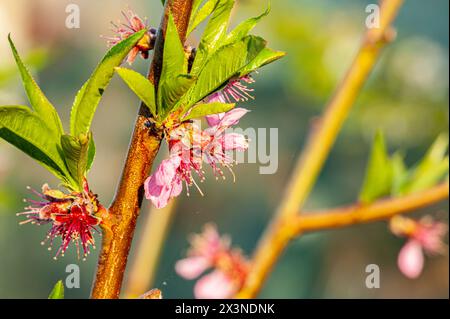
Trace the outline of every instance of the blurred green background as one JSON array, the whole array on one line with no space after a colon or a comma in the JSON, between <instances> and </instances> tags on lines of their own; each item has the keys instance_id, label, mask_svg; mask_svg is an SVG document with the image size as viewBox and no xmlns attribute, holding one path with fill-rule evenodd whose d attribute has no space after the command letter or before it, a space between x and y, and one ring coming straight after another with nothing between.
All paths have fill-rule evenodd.
<instances>
[{"instance_id":1,"label":"blurred green background","mask_svg":"<svg viewBox=\"0 0 450 319\"><path fill-rule=\"evenodd\" d=\"M190 233L200 231L203 223L216 222L220 231L231 235L235 244L250 254L277 205L312 120L320 113L358 48L365 26L365 5L375 1L327 0L272 0L272 13L257 28L256 32L269 40L270 46L289 53L285 59L263 69L255 78L256 100L245 105L253 111L240 122L240 127L279 128L279 168L275 175L259 175L259 164L242 164L235 169L237 181L216 182L212 175L202 187L207 195L203 198L193 190L190 198L182 195L163 255L155 284L167 298L192 298L193 282L185 281L174 273L174 263L183 256L188 246L186 239ZM390 150L407 150L407 162L413 164L425 151L440 132L448 131L448 98L449 2L445 0L407 0L397 21L398 39L384 53L343 129L314 191L307 204L308 209L331 207L353 202L359 192L373 135L379 127L384 131ZM28 58L44 91L57 108L66 125L73 97L106 51L105 41L98 35L109 35L109 21L120 19L120 11L128 5L142 16L148 16L151 25L158 26L161 10L160 0L95 1L79 0L1 0L0 5L0 104L28 104L7 45L7 33L11 32L20 53ZM292 243L278 263L260 296L266 298L449 298L449 256L427 257L425 271L418 280L409 280L402 276L396 266L396 258L403 241L391 235L385 222L340 230L311 234ZM57 261L40 243L45 236L47 226L18 225L19 219L15 214L23 209L22 198L29 197L25 186L39 188L45 181L56 187L57 181L40 166L14 148L0 140L0 298L45 298L56 281L66 276L66 264L77 263L81 269L81 288L66 290L67 298L84 298L88 296L94 272L98 250L85 262L77 261L73 251ZM97 144L97 157L89 177L91 187L106 205L110 204L122 167L139 101L116 77L104 96L93 123L94 136ZM235 22L264 10L267 1L238 0ZM72 2L81 7L81 29L67 29L65 8ZM379 264L381 271L381 289L367 289L365 267L372 263ZM418 213L431 213L448 221L448 204L440 204ZM149 62L138 59L135 67L144 74ZM149 205L146 201L140 219L141 226L148 213ZM137 237L142 229L138 226Z\"/></svg>"}]
</instances>

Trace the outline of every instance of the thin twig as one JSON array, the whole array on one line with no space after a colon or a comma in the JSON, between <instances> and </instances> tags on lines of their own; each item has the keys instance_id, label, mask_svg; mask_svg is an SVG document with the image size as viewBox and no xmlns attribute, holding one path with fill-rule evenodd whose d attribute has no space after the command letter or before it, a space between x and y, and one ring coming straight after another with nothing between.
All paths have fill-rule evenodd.
<instances>
[{"instance_id":1,"label":"thin twig","mask_svg":"<svg viewBox=\"0 0 450 319\"><path fill-rule=\"evenodd\" d=\"M160 146L162 134L153 128L148 128L146 124L150 114L146 107L141 105L122 175L114 201L109 209L110 219L106 221L103 230L102 249L100 255L95 279L91 295L92 298L118 298L119 296L129 252L143 196L143 184L149 173ZM190 16L193 0L169 0L166 4L154 51L154 56L149 73L149 79L157 85L162 68L162 62L165 28L167 24L169 10L171 10L181 38L184 40Z\"/></svg>"},{"instance_id":2,"label":"thin twig","mask_svg":"<svg viewBox=\"0 0 450 319\"><path fill-rule=\"evenodd\" d=\"M327 107L320 121L314 126L307 144L297 162L292 176L280 205L276 212L274 217L258 245L252 261L252 269L238 297L245 298L250 298L255 296L261 288L265 279L276 261L290 240L281 231L281 225L291 217L296 216L297 212L301 210L315 183L343 124L349 113L358 95L374 66L384 45L392 40L394 33L391 28L391 24L403 2L402 0L385 0L381 2L380 17L380 26L367 31L362 44L350 68Z\"/></svg>"},{"instance_id":3,"label":"thin twig","mask_svg":"<svg viewBox=\"0 0 450 319\"><path fill-rule=\"evenodd\" d=\"M291 238L299 235L305 232L309 232L344 227L357 224L361 224L388 219L398 214L412 212L416 210L439 202L449 197L449 183L445 182L427 190L406 196L381 200L368 205L356 204L350 206L332 209L323 211L307 213L297 216L285 225L285 230Z\"/></svg>"}]
</instances>

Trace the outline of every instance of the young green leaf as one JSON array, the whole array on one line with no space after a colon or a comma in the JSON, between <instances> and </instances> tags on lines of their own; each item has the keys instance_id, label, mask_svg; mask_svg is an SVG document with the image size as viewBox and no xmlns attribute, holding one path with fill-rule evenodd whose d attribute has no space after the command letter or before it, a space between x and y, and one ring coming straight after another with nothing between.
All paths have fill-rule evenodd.
<instances>
[{"instance_id":1,"label":"young green leaf","mask_svg":"<svg viewBox=\"0 0 450 319\"><path fill-rule=\"evenodd\" d=\"M48 299L64 299L64 286L62 280L59 280L55 285L50 294L48 297Z\"/></svg>"},{"instance_id":2,"label":"young green leaf","mask_svg":"<svg viewBox=\"0 0 450 319\"><path fill-rule=\"evenodd\" d=\"M88 81L83 86L78 93L71 112L70 131L72 136L77 136L80 134L87 134L90 130L90 126L96 109L101 99L103 93L113 76L115 67L119 66L130 51L147 31L146 30L142 30L122 41L110 49L95 70Z\"/></svg>"},{"instance_id":3,"label":"young green leaf","mask_svg":"<svg viewBox=\"0 0 450 319\"><path fill-rule=\"evenodd\" d=\"M192 119L199 118L209 115L221 113L229 111L235 107L235 104L222 103L218 102L212 102L214 103L199 104L194 106L187 116L185 116L182 120L184 121Z\"/></svg>"},{"instance_id":4,"label":"young green leaf","mask_svg":"<svg viewBox=\"0 0 450 319\"><path fill-rule=\"evenodd\" d=\"M185 110L187 110L193 105L202 100L207 96L217 90L233 77L239 74L240 70L256 57L261 50L265 47L266 43L262 38L252 36L248 36L237 42L221 48L211 56L202 71L198 76L196 84L186 96L190 98L188 103L182 101L185 105Z\"/></svg>"},{"instance_id":5,"label":"young green leaf","mask_svg":"<svg viewBox=\"0 0 450 319\"><path fill-rule=\"evenodd\" d=\"M156 117L156 111L155 90L154 86L148 79L137 72L129 69L116 67L116 71L118 74L129 87L143 102L147 106L154 117Z\"/></svg>"},{"instance_id":6,"label":"young green leaf","mask_svg":"<svg viewBox=\"0 0 450 319\"><path fill-rule=\"evenodd\" d=\"M449 171L449 160L448 155L446 155L448 147L448 135L440 135L432 145L427 153L412 172L408 183L402 188L401 193L403 194L407 194L421 191L433 186L445 177Z\"/></svg>"},{"instance_id":7,"label":"young green leaf","mask_svg":"<svg viewBox=\"0 0 450 319\"><path fill-rule=\"evenodd\" d=\"M392 179L391 196L397 196L401 195L401 191L406 183L408 182L409 174L408 170L404 162L404 156L400 152L396 152L391 158L392 172Z\"/></svg>"},{"instance_id":8,"label":"young green leaf","mask_svg":"<svg viewBox=\"0 0 450 319\"><path fill-rule=\"evenodd\" d=\"M204 4L200 10L198 10L202 1L203 0L196 0L193 5L193 8L191 16L187 33L188 35L194 30L198 27L198 25L202 23L207 17L211 15L217 4L219 0L209 0Z\"/></svg>"},{"instance_id":9,"label":"young green leaf","mask_svg":"<svg viewBox=\"0 0 450 319\"><path fill-rule=\"evenodd\" d=\"M88 172L91 168L93 164L95 157L96 152L96 148L95 144L94 139L92 136L92 132L91 135L90 142L89 146L88 151L87 165L86 168L86 172Z\"/></svg>"},{"instance_id":10,"label":"young green leaf","mask_svg":"<svg viewBox=\"0 0 450 319\"><path fill-rule=\"evenodd\" d=\"M191 73L196 75L202 70L203 66L210 55L216 51L220 46L221 48L223 42L226 37L231 11L236 0L219 0L206 27L201 39L195 59L193 64Z\"/></svg>"},{"instance_id":11,"label":"young green leaf","mask_svg":"<svg viewBox=\"0 0 450 319\"><path fill-rule=\"evenodd\" d=\"M262 50L259 53L252 61L240 70L240 77L247 75L266 65L271 63L285 56L286 54L285 52L277 51L275 51L267 47Z\"/></svg>"},{"instance_id":12,"label":"young green leaf","mask_svg":"<svg viewBox=\"0 0 450 319\"><path fill-rule=\"evenodd\" d=\"M392 182L392 168L389 156L388 156L384 140L383 134L379 131L375 138L368 165L366 172L365 180L359 197L360 201L366 204L370 203L379 198L390 194Z\"/></svg>"},{"instance_id":13,"label":"young green leaf","mask_svg":"<svg viewBox=\"0 0 450 319\"><path fill-rule=\"evenodd\" d=\"M181 74L166 82L160 88L160 92L158 96L159 104L164 106L161 112L160 119L163 120L174 108L174 107L181 98L192 86L196 82L196 77L192 76L188 74Z\"/></svg>"},{"instance_id":14,"label":"young green leaf","mask_svg":"<svg viewBox=\"0 0 450 319\"><path fill-rule=\"evenodd\" d=\"M59 135L49 128L46 121L40 118L40 116L33 112L26 106L2 106L0 109L0 138L4 139L37 161L57 177L66 183L73 184L72 180L65 164L64 159L61 155L59 141Z\"/></svg>"},{"instance_id":15,"label":"young green leaf","mask_svg":"<svg viewBox=\"0 0 450 319\"><path fill-rule=\"evenodd\" d=\"M240 40L244 37L248 35L248 34L256 25L259 21L270 13L270 2L268 6L268 7L265 12L264 12L260 15L256 17L251 18L242 22L234 29L227 35L223 45L226 45Z\"/></svg>"},{"instance_id":16,"label":"young green leaf","mask_svg":"<svg viewBox=\"0 0 450 319\"><path fill-rule=\"evenodd\" d=\"M164 49L162 72L158 88L157 99L158 113L167 114L173 107L178 100L189 88L193 84L195 80L194 76L187 75L187 66L188 68L187 58L172 15L170 13L167 28Z\"/></svg>"},{"instance_id":17,"label":"young green leaf","mask_svg":"<svg viewBox=\"0 0 450 319\"><path fill-rule=\"evenodd\" d=\"M61 144L65 157L66 164L72 177L78 184L80 189L82 186L83 180L86 174L88 163L90 142L92 139L92 134L87 135L81 134L80 135L79 139L69 135L63 135L61 138Z\"/></svg>"},{"instance_id":18,"label":"young green leaf","mask_svg":"<svg viewBox=\"0 0 450 319\"><path fill-rule=\"evenodd\" d=\"M37 84L24 64L20 57L12 40L10 35L8 35L8 40L16 62L20 72L24 87L31 105L33 109L40 117L46 121L48 127L58 133L63 135L63 127L60 119L55 109L46 97Z\"/></svg>"}]
</instances>

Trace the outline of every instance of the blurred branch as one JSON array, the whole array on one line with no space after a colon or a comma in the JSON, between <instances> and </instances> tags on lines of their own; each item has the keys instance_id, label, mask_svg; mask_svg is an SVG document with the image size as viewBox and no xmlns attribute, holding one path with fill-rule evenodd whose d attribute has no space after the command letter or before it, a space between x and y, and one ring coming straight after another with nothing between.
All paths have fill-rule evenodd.
<instances>
[{"instance_id":1,"label":"blurred branch","mask_svg":"<svg viewBox=\"0 0 450 319\"><path fill-rule=\"evenodd\" d=\"M162 133L146 126L147 120L151 115L147 108L141 105L131 141L122 175L114 201L109 209L110 219L106 221L103 229L102 248L99 258L96 275L91 295L92 298L118 298L121 287L133 236L143 197L143 184L151 169L154 160L158 152L162 138ZM181 38L184 39L188 24L193 0L172 0L166 2L165 8L154 51L154 55L148 78L157 86L162 68L162 59L164 44L164 36L170 10L172 13Z\"/></svg>"},{"instance_id":2,"label":"blurred branch","mask_svg":"<svg viewBox=\"0 0 450 319\"><path fill-rule=\"evenodd\" d=\"M144 227L135 256L136 256L129 273L125 290L125 298L136 298L153 285L159 263L159 261L166 237L169 230L171 222L175 213L177 200L173 198L167 206L161 209L151 208Z\"/></svg>"},{"instance_id":3,"label":"blurred branch","mask_svg":"<svg viewBox=\"0 0 450 319\"><path fill-rule=\"evenodd\" d=\"M160 290L156 289L152 289L139 297L138 299L162 299L162 292Z\"/></svg>"},{"instance_id":4,"label":"blurred branch","mask_svg":"<svg viewBox=\"0 0 450 319\"><path fill-rule=\"evenodd\" d=\"M349 206L319 212L305 213L290 220L285 226L285 232L287 232L289 237L294 237L302 233L307 232L329 229L338 228L388 219L398 214L407 213L433 204L448 198L449 194L449 183L445 182L428 190L397 198L391 198L378 201L368 205L356 204Z\"/></svg>"},{"instance_id":5,"label":"blurred branch","mask_svg":"<svg viewBox=\"0 0 450 319\"><path fill-rule=\"evenodd\" d=\"M313 126L308 142L297 162L292 176L280 205L273 219L259 243L253 258L251 271L238 297L245 298L252 298L258 293L271 269L290 240L283 232L284 221L296 216L298 211L301 210L315 183L343 124L358 95L374 66L384 45L393 39L395 33L391 27L391 24L395 18L403 2L402 0L382 0L380 11L380 26L367 31L362 44L349 70L326 108L325 112L319 122Z\"/></svg>"}]
</instances>

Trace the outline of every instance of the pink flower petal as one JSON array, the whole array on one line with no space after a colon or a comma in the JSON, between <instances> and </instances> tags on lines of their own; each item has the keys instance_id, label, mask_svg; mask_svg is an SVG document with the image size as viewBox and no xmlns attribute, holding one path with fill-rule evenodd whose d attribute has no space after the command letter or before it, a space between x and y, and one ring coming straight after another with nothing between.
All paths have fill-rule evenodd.
<instances>
[{"instance_id":1,"label":"pink flower petal","mask_svg":"<svg viewBox=\"0 0 450 319\"><path fill-rule=\"evenodd\" d=\"M182 190L182 185L181 180L177 174L176 170L180 164L181 160L179 157L173 157L162 161L155 173L150 176L144 183L145 195L147 199L151 200L155 207L160 208L165 207L170 199L179 195Z\"/></svg>"},{"instance_id":2,"label":"pink flower petal","mask_svg":"<svg viewBox=\"0 0 450 319\"><path fill-rule=\"evenodd\" d=\"M244 135L236 133L230 133L228 134L224 134L222 140L223 147L225 151L231 151L233 150L244 151L248 148L248 144L247 140Z\"/></svg>"},{"instance_id":3,"label":"pink flower petal","mask_svg":"<svg viewBox=\"0 0 450 319\"><path fill-rule=\"evenodd\" d=\"M131 65L132 65L140 51L139 48L135 47L129 52L127 59L128 64Z\"/></svg>"},{"instance_id":4,"label":"pink flower petal","mask_svg":"<svg viewBox=\"0 0 450 319\"><path fill-rule=\"evenodd\" d=\"M231 126L236 125L238 124L240 119L247 113L249 112L249 110L242 108L234 108L225 114L221 120L219 126L222 128L227 128Z\"/></svg>"},{"instance_id":5,"label":"pink flower petal","mask_svg":"<svg viewBox=\"0 0 450 319\"><path fill-rule=\"evenodd\" d=\"M202 256L194 256L196 257L191 257L180 260L176 263L175 268L177 274L186 279L190 280L194 279L198 277L211 266L210 261L206 258Z\"/></svg>"},{"instance_id":6,"label":"pink flower petal","mask_svg":"<svg viewBox=\"0 0 450 319\"><path fill-rule=\"evenodd\" d=\"M427 253L434 254L442 253L445 249L444 246L443 239L446 234L448 230L448 226L441 222L437 222L424 218L419 224L418 228L413 237L416 240L421 244L423 248Z\"/></svg>"},{"instance_id":7,"label":"pink flower petal","mask_svg":"<svg viewBox=\"0 0 450 319\"><path fill-rule=\"evenodd\" d=\"M218 113L220 114L216 114L205 116L205 118L209 126L214 126L218 125L225 114L226 113Z\"/></svg>"},{"instance_id":8,"label":"pink flower petal","mask_svg":"<svg viewBox=\"0 0 450 319\"><path fill-rule=\"evenodd\" d=\"M417 278L421 273L423 268L424 262L424 257L422 247L419 242L413 240L409 240L403 247L400 252L398 258L398 266L401 272L407 277L411 279Z\"/></svg>"},{"instance_id":9,"label":"pink flower petal","mask_svg":"<svg viewBox=\"0 0 450 319\"><path fill-rule=\"evenodd\" d=\"M232 280L221 271L216 270L211 273L204 276L198 280L194 288L194 292L195 298L200 299L224 299L231 298L237 291L237 287L233 284Z\"/></svg>"}]
</instances>

